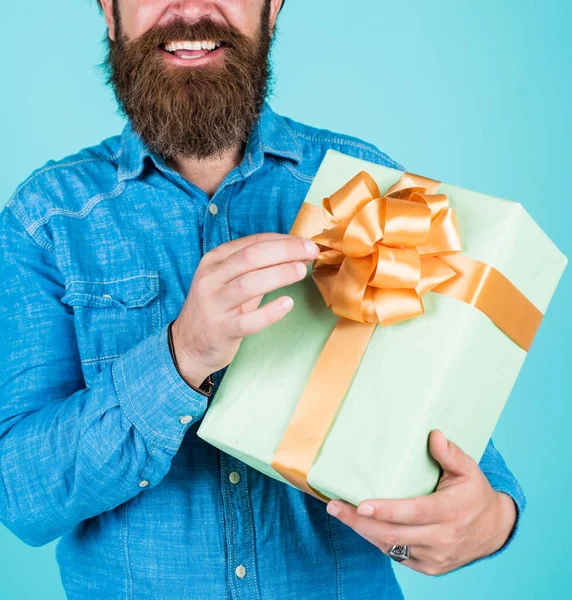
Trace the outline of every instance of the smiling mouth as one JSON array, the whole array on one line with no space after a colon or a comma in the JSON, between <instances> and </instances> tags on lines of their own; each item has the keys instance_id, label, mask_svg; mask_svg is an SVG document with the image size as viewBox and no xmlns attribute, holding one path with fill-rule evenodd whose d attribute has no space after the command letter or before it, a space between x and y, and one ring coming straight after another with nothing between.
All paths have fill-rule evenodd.
<instances>
[{"instance_id":1,"label":"smiling mouth","mask_svg":"<svg viewBox=\"0 0 572 600\"><path fill-rule=\"evenodd\" d=\"M205 40L195 41L178 41L161 44L159 48L165 52L179 59L192 60L201 58L213 53L222 48L226 47L226 43L222 41Z\"/></svg>"}]
</instances>

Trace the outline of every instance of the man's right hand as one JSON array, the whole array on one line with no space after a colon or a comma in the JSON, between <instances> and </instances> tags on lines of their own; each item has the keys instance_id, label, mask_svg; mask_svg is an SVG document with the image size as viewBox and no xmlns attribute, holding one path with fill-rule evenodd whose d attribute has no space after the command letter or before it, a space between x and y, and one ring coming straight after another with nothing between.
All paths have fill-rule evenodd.
<instances>
[{"instance_id":1,"label":"man's right hand","mask_svg":"<svg viewBox=\"0 0 572 600\"><path fill-rule=\"evenodd\" d=\"M224 243L205 254L199 263L182 309L172 327L173 344L179 369L185 380L197 388L211 374L227 366L233 359L244 337L255 333L282 319L293 308L293 300L288 296L282 296L258 308L264 294L301 280L307 275L307 266L319 253L319 247L311 240L287 234L261 233L240 238Z\"/></svg>"}]
</instances>

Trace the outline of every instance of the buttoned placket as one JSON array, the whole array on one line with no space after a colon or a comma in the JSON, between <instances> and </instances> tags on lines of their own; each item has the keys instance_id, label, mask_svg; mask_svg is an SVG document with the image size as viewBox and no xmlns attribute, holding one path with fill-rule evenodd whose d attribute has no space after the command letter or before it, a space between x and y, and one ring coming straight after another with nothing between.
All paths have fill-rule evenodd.
<instances>
[{"instance_id":1,"label":"buttoned placket","mask_svg":"<svg viewBox=\"0 0 572 600\"><path fill-rule=\"evenodd\" d=\"M227 574L232 600L262 600L258 582L252 508L249 494L246 464L217 449L220 457L220 480L222 499L224 535L228 553ZM205 192L182 177L179 173L167 166L162 159L157 160L157 165L169 179L184 189L201 212L203 228L203 255L221 244L231 240L228 224L228 204L231 198L234 184L243 181L262 166L263 162L262 152L255 161L249 151L245 157L246 163L232 170L223 181L211 199ZM221 380L221 371L213 375L216 390Z\"/></svg>"},{"instance_id":2,"label":"buttoned placket","mask_svg":"<svg viewBox=\"0 0 572 600\"><path fill-rule=\"evenodd\" d=\"M227 573L232 600L262 600L258 584L252 508L250 501L248 486L247 468L245 464L219 450L220 462L220 481L222 496L223 520L224 533L228 554ZM243 180L243 176L233 169L211 199L206 212L203 229L203 248L204 254L222 243L230 241L229 229L227 223L228 206L232 193L234 183ZM215 376L215 381L219 382L220 378Z\"/></svg>"},{"instance_id":3,"label":"buttoned placket","mask_svg":"<svg viewBox=\"0 0 572 600\"><path fill-rule=\"evenodd\" d=\"M252 507L250 503L246 465L228 454L220 451L220 481L222 496L224 533L228 551L228 576L233 600L261 600L256 574L256 559ZM233 186L230 184L218 190L210 202L203 229L204 251L207 252L220 244L231 241L226 223L228 203L231 196Z\"/></svg>"}]
</instances>

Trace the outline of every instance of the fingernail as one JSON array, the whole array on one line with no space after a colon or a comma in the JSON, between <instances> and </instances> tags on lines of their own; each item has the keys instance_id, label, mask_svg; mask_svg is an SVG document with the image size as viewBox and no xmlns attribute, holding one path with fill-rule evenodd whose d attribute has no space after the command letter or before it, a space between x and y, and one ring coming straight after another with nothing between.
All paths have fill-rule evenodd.
<instances>
[{"instance_id":1,"label":"fingernail","mask_svg":"<svg viewBox=\"0 0 572 600\"><path fill-rule=\"evenodd\" d=\"M296 263L296 265L295 267L297 271L300 275L305 275L307 272L306 266L302 263Z\"/></svg>"},{"instance_id":2,"label":"fingernail","mask_svg":"<svg viewBox=\"0 0 572 600\"><path fill-rule=\"evenodd\" d=\"M447 443L448 445L448 441L446 437L442 431L438 429L435 429L437 430L433 430L437 433L437 435L443 438Z\"/></svg>"},{"instance_id":3,"label":"fingernail","mask_svg":"<svg viewBox=\"0 0 572 600\"><path fill-rule=\"evenodd\" d=\"M327 508L327 512L332 516L336 517L340 514L340 509L338 505L334 503L328 503Z\"/></svg>"},{"instance_id":4,"label":"fingernail","mask_svg":"<svg viewBox=\"0 0 572 600\"><path fill-rule=\"evenodd\" d=\"M309 240L304 240L304 245L308 254L309 255L313 256L317 253L319 249L317 245L313 242Z\"/></svg>"},{"instance_id":5,"label":"fingernail","mask_svg":"<svg viewBox=\"0 0 572 600\"><path fill-rule=\"evenodd\" d=\"M366 503L359 506L357 509L358 514L365 516L372 516L374 513L374 507L371 505Z\"/></svg>"}]
</instances>

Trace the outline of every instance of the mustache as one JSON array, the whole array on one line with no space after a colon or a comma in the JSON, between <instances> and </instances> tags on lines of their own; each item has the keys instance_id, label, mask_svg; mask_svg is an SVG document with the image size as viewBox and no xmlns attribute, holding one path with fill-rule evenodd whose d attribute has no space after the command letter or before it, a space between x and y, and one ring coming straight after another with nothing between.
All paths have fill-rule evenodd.
<instances>
[{"instance_id":1,"label":"mustache","mask_svg":"<svg viewBox=\"0 0 572 600\"><path fill-rule=\"evenodd\" d=\"M189 23L183 19L179 18L164 25L158 25L150 29L134 40L127 40L124 34L121 38L122 45L136 47L139 53L146 54L154 51L157 47L170 42L186 40L196 41L207 40L218 41L231 48L242 45L249 40L232 27L217 23L208 17L194 23Z\"/></svg>"}]
</instances>

